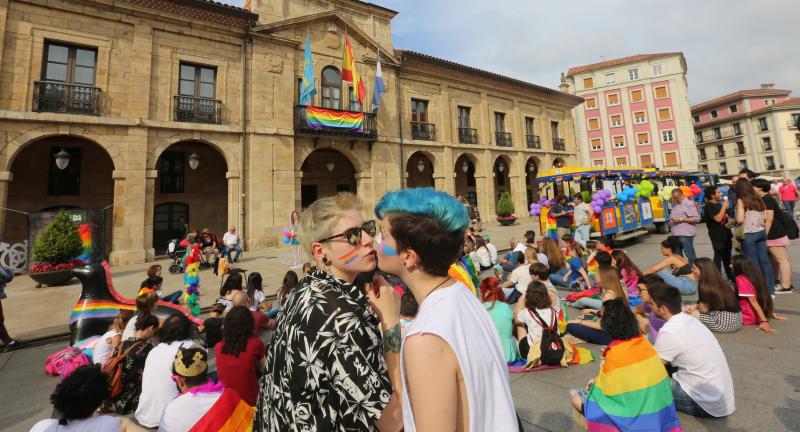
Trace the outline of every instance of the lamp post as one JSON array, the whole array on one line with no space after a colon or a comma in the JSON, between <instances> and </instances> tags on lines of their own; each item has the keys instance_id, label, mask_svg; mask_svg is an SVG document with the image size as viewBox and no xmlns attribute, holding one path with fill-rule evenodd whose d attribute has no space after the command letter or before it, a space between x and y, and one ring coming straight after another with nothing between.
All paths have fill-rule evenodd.
<instances>
[{"instance_id":1,"label":"lamp post","mask_svg":"<svg viewBox=\"0 0 800 432\"><path fill-rule=\"evenodd\" d=\"M504 172L505 167L503 163L501 162L500 162L497 167L499 172Z\"/></svg>"},{"instance_id":2,"label":"lamp post","mask_svg":"<svg viewBox=\"0 0 800 432\"><path fill-rule=\"evenodd\" d=\"M425 168L425 163L421 160L419 160L417 166L419 172L423 172Z\"/></svg>"},{"instance_id":3,"label":"lamp post","mask_svg":"<svg viewBox=\"0 0 800 432\"><path fill-rule=\"evenodd\" d=\"M461 168L464 173L467 173L469 169L469 165L467 161L464 161L462 164Z\"/></svg>"},{"instance_id":4,"label":"lamp post","mask_svg":"<svg viewBox=\"0 0 800 432\"><path fill-rule=\"evenodd\" d=\"M66 169L70 162L71 156L66 150L62 148L59 152L54 155L56 166L61 170Z\"/></svg>"},{"instance_id":5,"label":"lamp post","mask_svg":"<svg viewBox=\"0 0 800 432\"><path fill-rule=\"evenodd\" d=\"M193 153L189 156L188 161L189 165L192 170L196 170L199 165L200 159L199 155L197 153Z\"/></svg>"},{"instance_id":6,"label":"lamp post","mask_svg":"<svg viewBox=\"0 0 800 432\"><path fill-rule=\"evenodd\" d=\"M332 172L334 170L335 166L334 162L330 161L326 163L326 168L327 168L329 172Z\"/></svg>"}]
</instances>

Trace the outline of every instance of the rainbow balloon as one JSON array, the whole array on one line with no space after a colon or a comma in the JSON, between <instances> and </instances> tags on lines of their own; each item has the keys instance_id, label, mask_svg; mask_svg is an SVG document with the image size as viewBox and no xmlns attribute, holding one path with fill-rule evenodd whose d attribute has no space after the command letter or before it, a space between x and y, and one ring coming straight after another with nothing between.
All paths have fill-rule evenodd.
<instances>
[{"instance_id":1,"label":"rainbow balloon","mask_svg":"<svg viewBox=\"0 0 800 432\"><path fill-rule=\"evenodd\" d=\"M318 129L325 129L330 128L343 129L360 132L364 132L364 113L360 113L334 110L318 107L308 106L306 109L306 121L309 128Z\"/></svg>"}]
</instances>

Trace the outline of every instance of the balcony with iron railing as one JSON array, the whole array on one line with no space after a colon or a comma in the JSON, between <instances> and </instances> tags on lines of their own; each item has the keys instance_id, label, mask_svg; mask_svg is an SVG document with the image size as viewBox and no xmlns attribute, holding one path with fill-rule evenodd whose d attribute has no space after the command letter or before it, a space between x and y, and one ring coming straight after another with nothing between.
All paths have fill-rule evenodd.
<instances>
[{"instance_id":1,"label":"balcony with iron railing","mask_svg":"<svg viewBox=\"0 0 800 432\"><path fill-rule=\"evenodd\" d=\"M411 126L412 138L416 140L436 141L436 131L435 124L430 123L418 122L411 122Z\"/></svg>"},{"instance_id":2,"label":"balcony with iron railing","mask_svg":"<svg viewBox=\"0 0 800 432\"><path fill-rule=\"evenodd\" d=\"M377 139L377 125L376 114L372 113L350 111L327 108L319 108L327 113L324 119L314 114L308 115L309 108L318 108L298 105L294 107L294 130L296 135L316 138L323 137L339 137L354 140L360 140L373 141Z\"/></svg>"},{"instance_id":3,"label":"balcony with iron railing","mask_svg":"<svg viewBox=\"0 0 800 432\"><path fill-rule=\"evenodd\" d=\"M496 145L502 147L512 147L513 143L512 142L512 136L510 132L495 132L495 137Z\"/></svg>"},{"instance_id":4,"label":"balcony with iron railing","mask_svg":"<svg viewBox=\"0 0 800 432\"><path fill-rule=\"evenodd\" d=\"M464 144L478 144L478 138L477 129L460 127L459 126L458 131L459 143Z\"/></svg>"},{"instance_id":5,"label":"balcony with iron railing","mask_svg":"<svg viewBox=\"0 0 800 432\"><path fill-rule=\"evenodd\" d=\"M532 149L541 149L541 143L540 138L538 135L534 135L528 134L526 137L527 148Z\"/></svg>"},{"instance_id":6,"label":"balcony with iron railing","mask_svg":"<svg viewBox=\"0 0 800 432\"><path fill-rule=\"evenodd\" d=\"M560 138L553 138L553 149L557 151L565 151L565 143L564 139Z\"/></svg>"},{"instance_id":7,"label":"balcony with iron railing","mask_svg":"<svg viewBox=\"0 0 800 432\"><path fill-rule=\"evenodd\" d=\"M180 122L202 123L211 124L221 124L221 100L206 98L200 98L188 96L174 96L174 120Z\"/></svg>"},{"instance_id":8,"label":"balcony with iron railing","mask_svg":"<svg viewBox=\"0 0 800 432\"><path fill-rule=\"evenodd\" d=\"M738 131L731 127L721 130L719 134L715 134L713 131L709 133L702 133L697 136L697 143L708 143L720 140L723 140L731 138L739 137L743 135L743 134L740 128Z\"/></svg>"},{"instance_id":9,"label":"balcony with iron railing","mask_svg":"<svg viewBox=\"0 0 800 432\"><path fill-rule=\"evenodd\" d=\"M88 115L99 116L99 104L101 90L97 87L73 84L55 82L39 81L34 81L33 104L33 112L46 112L70 114Z\"/></svg>"}]
</instances>

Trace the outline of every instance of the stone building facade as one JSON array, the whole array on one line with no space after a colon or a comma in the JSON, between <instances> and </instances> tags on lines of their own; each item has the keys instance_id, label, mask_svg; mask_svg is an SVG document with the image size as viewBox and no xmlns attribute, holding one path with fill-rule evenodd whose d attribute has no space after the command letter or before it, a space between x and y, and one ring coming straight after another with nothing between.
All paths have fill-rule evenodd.
<instances>
[{"instance_id":1,"label":"stone building facade","mask_svg":"<svg viewBox=\"0 0 800 432\"><path fill-rule=\"evenodd\" d=\"M62 207L107 208L107 243L112 264L150 261L177 232L182 217L192 230L206 228L221 234L229 225L237 226L249 250L275 245L292 209L301 208L317 198L345 190L355 191L370 208L388 190L429 185L454 194L463 194L478 205L484 219L492 219L498 192L509 191L521 216L535 196L534 178L539 169L548 169L556 156L577 164L572 108L583 101L575 96L415 52L394 50L390 24L396 12L360 1L254 0L252 12L204 0L0 0L0 206L24 212ZM309 129L304 121L305 108L296 106L306 35L311 39L317 92L313 104L335 110L366 111L364 132ZM378 52L388 90L376 115L370 107L353 104L348 83L340 82L344 36L351 39L356 64L371 97ZM26 216L20 212L0 212L0 241L17 242L26 237ZM69 155L67 168L59 169L55 156L62 151Z\"/></svg>"}]
</instances>

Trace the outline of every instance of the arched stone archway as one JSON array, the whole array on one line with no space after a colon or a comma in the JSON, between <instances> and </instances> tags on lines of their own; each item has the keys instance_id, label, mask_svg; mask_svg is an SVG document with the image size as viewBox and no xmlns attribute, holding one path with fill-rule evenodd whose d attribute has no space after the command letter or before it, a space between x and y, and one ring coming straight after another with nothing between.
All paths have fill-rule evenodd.
<instances>
[{"instance_id":1,"label":"arched stone archway","mask_svg":"<svg viewBox=\"0 0 800 432\"><path fill-rule=\"evenodd\" d=\"M189 232L206 228L220 238L227 230L229 221L228 164L224 155L218 147L201 141L188 140L175 143L162 150L156 159L155 170L154 198L152 211L153 219L153 231L152 246L157 252L166 250L167 243L174 238L183 238L188 234L184 228L184 224L188 225Z\"/></svg>"},{"instance_id":2,"label":"arched stone archway","mask_svg":"<svg viewBox=\"0 0 800 432\"><path fill-rule=\"evenodd\" d=\"M79 127L71 124L65 131L55 126L44 127L18 134L8 144L4 150L5 156L4 160L5 164L3 167L9 171L16 158L25 148L31 144L52 139L78 139L95 144L104 150L110 158L112 162L112 169L119 169L123 168L122 157L118 148L113 142L106 137L97 133L93 133L90 129ZM4 159L0 156L0 160Z\"/></svg>"},{"instance_id":3,"label":"arched stone archway","mask_svg":"<svg viewBox=\"0 0 800 432\"><path fill-rule=\"evenodd\" d=\"M478 165L477 160L473 155L465 153L459 156L456 160L454 168L455 176L455 190L457 196L463 196L475 207L479 206L478 199L478 189L476 179Z\"/></svg>"},{"instance_id":4,"label":"arched stone archway","mask_svg":"<svg viewBox=\"0 0 800 432\"><path fill-rule=\"evenodd\" d=\"M113 158L102 146L91 140L81 137L60 135L54 136L50 135L25 144L13 150L9 159L9 168L11 179L8 185L6 207L26 212L32 212L55 208L82 208L107 209L104 240L106 253L111 252L112 215L111 206L114 202L114 181L112 177L115 167ZM27 239L27 215L16 212L6 212L1 241L9 243L16 243ZM63 150L69 154L69 162L63 170L56 165L55 154Z\"/></svg>"},{"instance_id":5,"label":"arched stone archway","mask_svg":"<svg viewBox=\"0 0 800 432\"><path fill-rule=\"evenodd\" d=\"M406 165L407 181L406 185L408 188L427 187L435 187L434 176L434 162L427 152L417 151L410 156Z\"/></svg>"},{"instance_id":6,"label":"arched stone archway","mask_svg":"<svg viewBox=\"0 0 800 432\"><path fill-rule=\"evenodd\" d=\"M534 156L527 159L524 167L525 173L525 181L527 202L528 204L528 209L532 203L538 200L538 186L536 182L540 165L540 159Z\"/></svg>"},{"instance_id":7,"label":"arched stone archway","mask_svg":"<svg viewBox=\"0 0 800 432\"><path fill-rule=\"evenodd\" d=\"M510 172L512 169L511 160L508 156L501 155L496 158L493 164L494 190L495 211L497 202L503 192L508 192L513 197L513 193L511 185Z\"/></svg>"},{"instance_id":8,"label":"arched stone archway","mask_svg":"<svg viewBox=\"0 0 800 432\"><path fill-rule=\"evenodd\" d=\"M340 152L331 148L313 150L304 160L300 168L302 175L300 186L300 202L301 208L305 208L319 198L334 195L339 192L357 192L356 177L356 167L349 158Z\"/></svg>"}]
</instances>

